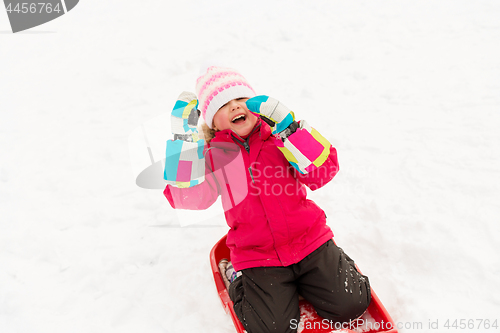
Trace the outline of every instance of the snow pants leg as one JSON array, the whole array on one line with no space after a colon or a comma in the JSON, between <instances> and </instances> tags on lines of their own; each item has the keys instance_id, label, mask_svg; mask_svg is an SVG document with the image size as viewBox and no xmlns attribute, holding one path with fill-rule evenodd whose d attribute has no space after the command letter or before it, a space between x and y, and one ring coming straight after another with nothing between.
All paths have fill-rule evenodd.
<instances>
[{"instance_id":1,"label":"snow pants leg","mask_svg":"<svg viewBox=\"0 0 500 333\"><path fill-rule=\"evenodd\" d=\"M229 295L234 304L234 310L244 327L248 333L285 332L297 332L291 329L291 320L295 319L298 324L300 316L298 292L293 271L285 267L260 267L242 270L242 275L235 280L229 287Z\"/></svg>"},{"instance_id":2,"label":"snow pants leg","mask_svg":"<svg viewBox=\"0 0 500 333\"><path fill-rule=\"evenodd\" d=\"M229 295L234 304L235 312L248 333L277 332L296 332L296 326L290 323L299 323L300 315L298 295L302 296L312 304L320 316L334 322L347 322L356 318L363 314L371 300L371 293L368 278L357 271L352 260L330 240L321 246L297 264L285 267L259 267L242 270L242 275L235 280L229 287Z\"/></svg>"}]
</instances>

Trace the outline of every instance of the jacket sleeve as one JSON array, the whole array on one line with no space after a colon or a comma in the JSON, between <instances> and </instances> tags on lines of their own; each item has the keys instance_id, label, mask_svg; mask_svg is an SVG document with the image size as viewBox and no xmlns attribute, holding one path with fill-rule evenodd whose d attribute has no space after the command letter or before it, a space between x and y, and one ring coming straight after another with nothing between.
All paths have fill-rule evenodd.
<instances>
[{"instance_id":1,"label":"jacket sleeve","mask_svg":"<svg viewBox=\"0 0 500 333\"><path fill-rule=\"evenodd\" d=\"M199 210L203 210L208 208L216 201L219 194L220 193L218 183L214 174L210 171L214 168L207 165L205 169L205 181L197 185L186 188L181 188L167 185L163 193L172 207L176 209ZM206 164L210 163L211 158L206 158Z\"/></svg>"},{"instance_id":2,"label":"jacket sleeve","mask_svg":"<svg viewBox=\"0 0 500 333\"><path fill-rule=\"evenodd\" d=\"M299 127L295 131L288 135L282 140L275 138L275 143L277 147L288 161L296 170L297 179L313 190L320 188L330 181L339 170L336 148L332 147L328 140L321 135L317 130L308 125L306 121L303 120L298 123Z\"/></svg>"},{"instance_id":3,"label":"jacket sleeve","mask_svg":"<svg viewBox=\"0 0 500 333\"><path fill-rule=\"evenodd\" d=\"M290 134L286 133L282 139L275 137L275 143L278 148L293 167L302 174L307 174L319 168L329 158L331 144L315 129L308 125L306 121L303 120L297 123L298 128Z\"/></svg>"},{"instance_id":4,"label":"jacket sleeve","mask_svg":"<svg viewBox=\"0 0 500 333\"><path fill-rule=\"evenodd\" d=\"M307 174L303 174L296 172L297 179L302 183L309 187L313 191L322 187L332 180L339 170L339 166L337 156L337 152L335 148L330 145L330 151L328 156L324 163L320 166Z\"/></svg>"}]
</instances>

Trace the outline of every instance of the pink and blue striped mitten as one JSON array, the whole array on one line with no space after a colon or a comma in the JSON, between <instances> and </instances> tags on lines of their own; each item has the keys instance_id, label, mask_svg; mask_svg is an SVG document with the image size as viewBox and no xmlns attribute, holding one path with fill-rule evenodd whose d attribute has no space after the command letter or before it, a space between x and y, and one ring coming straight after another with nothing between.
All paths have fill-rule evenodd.
<instances>
[{"instance_id":1,"label":"pink and blue striped mitten","mask_svg":"<svg viewBox=\"0 0 500 333\"><path fill-rule=\"evenodd\" d=\"M246 104L250 111L262 117L271 127L276 146L284 155L291 165L301 173L306 174L320 167L327 159L330 153L330 143L316 130L310 126L303 120L297 123L293 112L281 103L275 99L264 95L260 95L249 99Z\"/></svg>"},{"instance_id":2,"label":"pink and blue striped mitten","mask_svg":"<svg viewBox=\"0 0 500 333\"><path fill-rule=\"evenodd\" d=\"M205 142L199 138L198 134L197 125L199 115L197 107L198 101L194 93L184 92L180 94L171 114L171 128L174 135L174 140L168 140L166 147L166 155L164 177L166 183L181 188L185 188L194 186L204 181L205 171L204 146Z\"/></svg>"}]
</instances>

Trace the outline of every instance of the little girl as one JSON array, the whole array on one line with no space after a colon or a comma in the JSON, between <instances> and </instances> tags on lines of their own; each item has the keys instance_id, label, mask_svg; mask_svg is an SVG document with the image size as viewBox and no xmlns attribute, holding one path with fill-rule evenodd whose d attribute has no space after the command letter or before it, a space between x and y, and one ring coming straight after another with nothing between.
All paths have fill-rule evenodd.
<instances>
[{"instance_id":1,"label":"little girl","mask_svg":"<svg viewBox=\"0 0 500 333\"><path fill-rule=\"evenodd\" d=\"M339 170L336 149L313 128L304 121L296 122L293 113L277 100L267 96L257 96L244 77L233 69L211 67L197 80L196 94L182 93L172 113L174 138L183 140L168 140L165 173L167 184L164 194L173 208L188 209L205 209L212 205L220 194L228 226L227 245L231 252L231 262L238 274L228 274L232 280L228 288L237 315L248 333L277 332L296 332L290 323L299 321L299 295L311 303L321 317L334 322L344 322L356 319L366 310L371 300L369 280L357 271L353 261L332 242L333 233L326 223L326 216L323 210L307 198L305 186L315 190L327 184ZM204 121L204 141L198 138L196 127L196 114L198 104Z\"/></svg>"}]
</instances>

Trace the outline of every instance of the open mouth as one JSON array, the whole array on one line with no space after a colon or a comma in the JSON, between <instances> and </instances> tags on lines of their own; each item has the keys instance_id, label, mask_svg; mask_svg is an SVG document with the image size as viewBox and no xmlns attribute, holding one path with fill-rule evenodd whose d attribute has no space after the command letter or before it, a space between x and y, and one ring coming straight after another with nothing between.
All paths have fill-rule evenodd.
<instances>
[{"instance_id":1,"label":"open mouth","mask_svg":"<svg viewBox=\"0 0 500 333\"><path fill-rule=\"evenodd\" d=\"M239 124L245 122L246 118L246 116L244 115L239 115L235 117L230 121L235 124Z\"/></svg>"}]
</instances>

